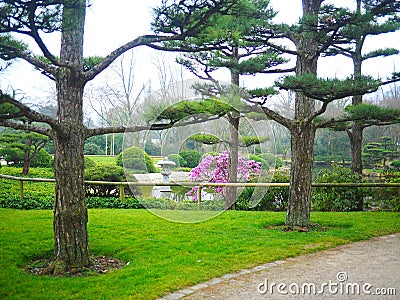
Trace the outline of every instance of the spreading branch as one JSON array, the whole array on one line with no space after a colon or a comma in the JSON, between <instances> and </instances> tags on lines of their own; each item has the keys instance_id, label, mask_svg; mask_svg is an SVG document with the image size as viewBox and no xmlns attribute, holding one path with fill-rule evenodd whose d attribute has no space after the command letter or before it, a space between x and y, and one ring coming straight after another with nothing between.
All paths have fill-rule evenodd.
<instances>
[{"instance_id":1,"label":"spreading branch","mask_svg":"<svg viewBox=\"0 0 400 300\"><path fill-rule=\"evenodd\" d=\"M60 129L58 122L54 119L50 117L43 114L37 112L6 94L4 94L0 89L0 104L10 104L20 110L17 112L5 112L0 113L0 120L3 121L9 120L17 118L24 117L28 118L30 121L37 122L45 123L49 125L54 129Z\"/></svg>"},{"instance_id":2,"label":"spreading branch","mask_svg":"<svg viewBox=\"0 0 400 300\"><path fill-rule=\"evenodd\" d=\"M2 126L12 128L18 130L22 130L27 131L34 132L45 135L51 138L53 137L53 131L52 129L30 124L23 123L19 123L9 120L1 120L0 118L0 126Z\"/></svg>"},{"instance_id":3,"label":"spreading branch","mask_svg":"<svg viewBox=\"0 0 400 300\"><path fill-rule=\"evenodd\" d=\"M196 124L214 120L218 119L222 116L219 115L210 117L211 116L204 115L198 116L190 120L172 122L163 124L164 123L156 123L147 125L139 126L116 126L88 129L86 131L86 137L88 138L92 136L107 134L112 133L128 133L146 131L155 131L169 129L173 127L182 127Z\"/></svg>"}]
</instances>

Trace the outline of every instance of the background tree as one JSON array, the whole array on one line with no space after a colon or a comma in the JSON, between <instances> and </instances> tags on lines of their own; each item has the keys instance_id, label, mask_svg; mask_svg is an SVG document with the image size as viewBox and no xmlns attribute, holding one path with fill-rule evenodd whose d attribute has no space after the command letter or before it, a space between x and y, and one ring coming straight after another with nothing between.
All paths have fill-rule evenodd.
<instances>
[{"instance_id":1,"label":"background tree","mask_svg":"<svg viewBox=\"0 0 400 300\"><path fill-rule=\"evenodd\" d=\"M159 43L167 41L181 39L198 33L209 25L210 16L217 13L229 13L236 1L163 1L161 6L154 10L154 21L152 25L155 34L139 36L116 49L102 59L96 59L92 65L85 67L83 53L83 43L86 9L88 3L84 0L42 1L5 1L0 4L0 59L5 60L19 58L31 64L47 76L55 81L57 93L57 118L53 118L37 112L6 94L0 92L0 104L9 103L18 109L17 113L0 113L0 125L17 129L28 130L48 136L53 139L55 150L54 164L55 172L54 242L55 260L48 271L55 274L79 270L90 265L90 261L87 228L87 209L85 199L84 176L84 141L92 136L116 132L134 131L165 128L172 125L119 127L89 128L84 125L83 110L83 94L86 84L111 65L116 59L129 50L139 46L146 46L157 49L163 48ZM59 57L50 51L42 38L42 34L61 31L61 44ZM19 34L32 39L41 51L41 57L29 51L27 45L15 39ZM47 124L47 126L23 124L16 119L23 116L32 121Z\"/></svg>"},{"instance_id":2,"label":"background tree","mask_svg":"<svg viewBox=\"0 0 400 300\"><path fill-rule=\"evenodd\" d=\"M267 98L261 89L253 91L253 96L262 98L258 101L262 106L264 111L269 117L287 128L291 134L291 144L292 160L290 193L286 221L286 225L290 228L308 226L310 218L312 170L313 166L314 142L316 129L327 125L318 118L326 111L329 104L336 100L350 96L376 91L381 82L367 78L349 78L344 80L332 79L321 79L317 77L317 66L318 58L332 45L340 43L342 39L339 33L342 27L359 22L357 15L351 14L348 10L330 5L322 6L322 0L302 0L302 17L299 24L291 26L280 24L273 25L261 31L259 37L266 44L296 57L296 75L285 77L275 84L280 88L286 90L291 90L295 92L295 110L293 119L284 117L267 106ZM274 38L284 38L292 43L295 49L290 49L274 42ZM317 100L322 102L320 106L316 106ZM267 39L266 32L271 33Z\"/></svg>"},{"instance_id":3,"label":"background tree","mask_svg":"<svg viewBox=\"0 0 400 300\"><path fill-rule=\"evenodd\" d=\"M36 132L12 131L14 132L4 133L0 135L0 155L4 156L6 161L9 163L11 162L16 165L23 165L22 175L28 175L31 164L33 160L37 157L39 153L45 146L49 139L47 136L35 133Z\"/></svg>"},{"instance_id":4,"label":"background tree","mask_svg":"<svg viewBox=\"0 0 400 300\"><path fill-rule=\"evenodd\" d=\"M363 156L370 159L374 170L378 161L382 161L383 168L386 169L386 161L395 159L399 157L400 153L397 149L395 144L393 142L391 137L386 136L382 136L380 142L371 142L366 144L363 152Z\"/></svg>"},{"instance_id":5,"label":"background tree","mask_svg":"<svg viewBox=\"0 0 400 300\"><path fill-rule=\"evenodd\" d=\"M378 49L363 54L364 43L369 37L396 31L400 28L400 22L397 14L398 10L398 3L395 1L386 1L386 3L381 1L356 0L356 15L360 18L360 22L343 27L340 32L344 40L350 42L345 44L334 44L327 50L327 55L334 55L341 54L351 59L353 63L353 73L355 78L362 78L362 66L364 62L373 58L382 57L398 54L400 50L392 48ZM345 129L350 139L351 151L351 168L353 172L358 173L362 176L362 160L363 130L368 126L361 121L352 122L351 127ZM352 98L352 105L357 105L363 101L363 95L354 95Z\"/></svg>"},{"instance_id":6,"label":"background tree","mask_svg":"<svg viewBox=\"0 0 400 300\"><path fill-rule=\"evenodd\" d=\"M225 101L232 104L232 110L225 116L229 125L229 135L230 139L226 141L229 151L229 182L237 182L239 145L239 133L240 121L244 116L240 109L244 106L240 102L240 92L231 92L240 85L240 75L252 75L260 73L276 73L290 71L295 69L286 70L276 69L287 60L280 56L281 51L270 47L259 41L251 39L261 28L265 28L276 14L269 5L269 0L249 0L242 1L233 15L218 16L214 21L213 25L205 31L199 37L188 39L181 43L181 47L186 48L198 49L210 45L216 49L212 51L202 51L184 55L176 60L199 78L210 81L215 88L214 94L224 95ZM229 69L230 76L231 91L227 91L213 76L213 72L223 68ZM237 187L227 187L226 208L230 207L237 200ZM198 88L203 93L207 94L207 88Z\"/></svg>"}]
</instances>

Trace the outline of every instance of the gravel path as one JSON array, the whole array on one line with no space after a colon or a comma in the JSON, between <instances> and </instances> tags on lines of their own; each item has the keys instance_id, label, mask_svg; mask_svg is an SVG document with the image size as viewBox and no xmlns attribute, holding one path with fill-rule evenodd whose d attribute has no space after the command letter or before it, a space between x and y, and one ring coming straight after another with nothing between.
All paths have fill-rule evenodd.
<instances>
[{"instance_id":1,"label":"gravel path","mask_svg":"<svg viewBox=\"0 0 400 300\"><path fill-rule=\"evenodd\" d=\"M234 274L228 274L220 278L215 278L205 283L190 287L167 296L162 299L183 299L187 300L210 299L244 300L255 299L400 299L400 233L391 235L379 237L363 242L359 242L342 246L332 249L262 265L249 270L244 270Z\"/></svg>"}]
</instances>

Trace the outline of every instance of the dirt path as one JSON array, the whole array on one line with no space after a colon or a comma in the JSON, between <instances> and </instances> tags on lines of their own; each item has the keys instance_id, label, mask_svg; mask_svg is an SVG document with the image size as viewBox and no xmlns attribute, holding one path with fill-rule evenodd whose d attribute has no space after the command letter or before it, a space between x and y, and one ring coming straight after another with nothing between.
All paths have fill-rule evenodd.
<instances>
[{"instance_id":1,"label":"dirt path","mask_svg":"<svg viewBox=\"0 0 400 300\"><path fill-rule=\"evenodd\" d=\"M169 300L176 299L194 300L201 299L226 299L238 300L261 299L400 299L400 233L391 235L379 237L363 242L359 242L311 254L259 266L252 269L233 274L228 274L220 278L215 278L205 283L179 291L164 298Z\"/></svg>"}]
</instances>

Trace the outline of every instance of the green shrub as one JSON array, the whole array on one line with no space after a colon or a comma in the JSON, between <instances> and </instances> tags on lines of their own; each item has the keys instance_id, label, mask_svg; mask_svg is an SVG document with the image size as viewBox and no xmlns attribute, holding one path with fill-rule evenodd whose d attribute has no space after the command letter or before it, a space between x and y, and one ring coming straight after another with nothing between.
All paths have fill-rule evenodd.
<instances>
[{"instance_id":1,"label":"green shrub","mask_svg":"<svg viewBox=\"0 0 400 300\"><path fill-rule=\"evenodd\" d=\"M201 153L195 150L183 150L185 151L181 151L179 154L186 162L186 164L180 166L184 167L193 168L194 168L198 165L200 161L202 156Z\"/></svg>"},{"instance_id":2,"label":"green shrub","mask_svg":"<svg viewBox=\"0 0 400 300\"><path fill-rule=\"evenodd\" d=\"M110 197L88 197L86 200L88 210L89 209L139 209L143 208L142 204L140 202L137 198L133 197L126 197L124 201L122 201L118 198Z\"/></svg>"},{"instance_id":3,"label":"green shrub","mask_svg":"<svg viewBox=\"0 0 400 300\"><path fill-rule=\"evenodd\" d=\"M95 167L97 164L94 160L86 156L84 158L84 163L85 169Z\"/></svg>"},{"instance_id":4,"label":"green shrub","mask_svg":"<svg viewBox=\"0 0 400 300\"><path fill-rule=\"evenodd\" d=\"M118 166L107 164L101 164L85 169L85 180L94 181L126 182L125 172L123 168ZM106 185L86 184L85 188L86 196L93 197L119 197L120 195L119 185ZM129 187L124 187L125 194L131 194ZM130 181L136 181L133 177L128 179Z\"/></svg>"},{"instance_id":5,"label":"green shrub","mask_svg":"<svg viewBox=\"0 0 400 300\"><path fill-rule=\"evenodd\" d=\"M261 157L257 155L251 154L249 154L249 159L254 160L256 162L262 163L261 164L261 170L265 170L268 171L269 169L269 165L267 161Z\"/></svg>"},{"instance_id":6,"label":"green shrub","mask_svg":"<svg viewBox=\"0 0 400 300\"><path fill-rule=\"evenodd\" d=\"M257 156L265 160L270 168L278 169L279 168L283 166L282 160L275 155L271 153L260 153L262 154L258 154Z\"/></svg>"},{"instance_id":7,"label":"green shrub","mask_svg":"<svg viewBox=\"0 0 400 300\"><path fill-rule=\"evenodd\" d=\"M181 155L177 154L170 154L169 156L168 154L168 159L174 162L175 162L176 166L174 167L177 168L185 166L187 163L186 161Z\"/></svg>"},{"instance_id":8,"label":"green shrub","mask_svg":"<svg viewBox=\"0 0 400 300\"><path fill-rule=\"evenodd\" d=\"M205 158L207 156L217 156L221 153L214 151L209 151L211 152L207 152L203 154L201 159Z\"/></svg>"},{"instance_id":9,"label":"green shrub","mask_svg":"<svg viewBox=\"0 0 400 300\"><path fill-rule=\"evenodd\" d=\"M325 187L321 188L317 188L313 189L313 193L312 202L314 210L323 211L358 211L363 209L363 203L364 191L358 187ZM358 183L362 182L362 177L358 174L352 172L351 169L342 167L338 165L334 164L331 169L323 169L318 175L315 182L320 183Z\"/></svg>"},{"instance_id":10,"label":"green shrub","mask_svg":"<svg viewBox=\"0 0 400 300\"><path fill-rule=\"evenodd\" d=\"M391 163L391 167L395 169L396 170L400 171L400 160L396 160Z\"/></svg>"},{"instance_id":11,"label":"green shrub","mask_svg":"<svg viewBox=\"0 0 400 300\"><path fill-rule=\"evenodd\" d=\"M37 209L38 210L48 210L53 209L54 205L54 197L44 197L44 196L39 199L25 198L21 200L19 197L11 196L4 199L0 199L0 207L3 208L7 208L27 210Z\"/></svg>"},{"instance_id":12,"label":"green shrub","mask_svg":"<svg viewBox=\"0 0 400 300\"><path fill-rule=\"evenodd\" d=\"M141 149L137 147L131 147L126 149L117 156L116 162L117 166L123 167L130 170L135 172L146 173L146 172L151 173L155 173L156 171L153 160L151 158L146 152Z\"/></svg>"},{"instance_id":13,"label":"green shrub","mask_svg":"<svg viewBox=\"0 0 400 300\"><path fill-rule=\"evenodd\" d=\"M84 149L84 154L87 155L100 155L104 154L104 152L96 143L90 142L85 142Z\"/></svg>"},{"instance_id":14,"label":"green shrub","mask_svg":"<svg viewBox=\"0 0 400 300\"><path fill-rule=\"evenodd\" d=\"M388 187L386 188L371 188L370 193L368 199L365 204L368 210L371 206L376 206L383 210L394 211L400 211L400 188L396 187ZM390 178L389 183L400 183L400 175L396 176L398 177Z\"/></svg>"},{"instance_id":15,"label":"green shrub","mask_svg":"<svg viewBox=\"0 0 400 300\"><path fill-rule=\"evenodd\" d=\"M264 211L268 210L277 211L283 211L287 209L288 200L289 196L289 191L288 187L269 187L267 191L265 188L257 188L257 194L253 195L255 188L253 187L246 187L240 195L237 202L236 207L237 210L245 210ZM290 182L290 176L288 172L275 172L274 176L270 182L275 183L283 183ZM250 200L252 196L256 199L261 199L255 206L251 207ZM261 182L267 182L270 180L267 178L264 180L258 180Z\"/></svg>"},{"instance_id":16,"label":"green shrub","mask_svg":"<svg viewBox=\"0 0 400 300\"><path fill-rule=\"evenodd\" d=\"M53 158L45 149L41 149L37 154L37 155L32 161L30 166L33 167L39 167L48 168L53 166Z\"/></svg>"}]
</instances>

